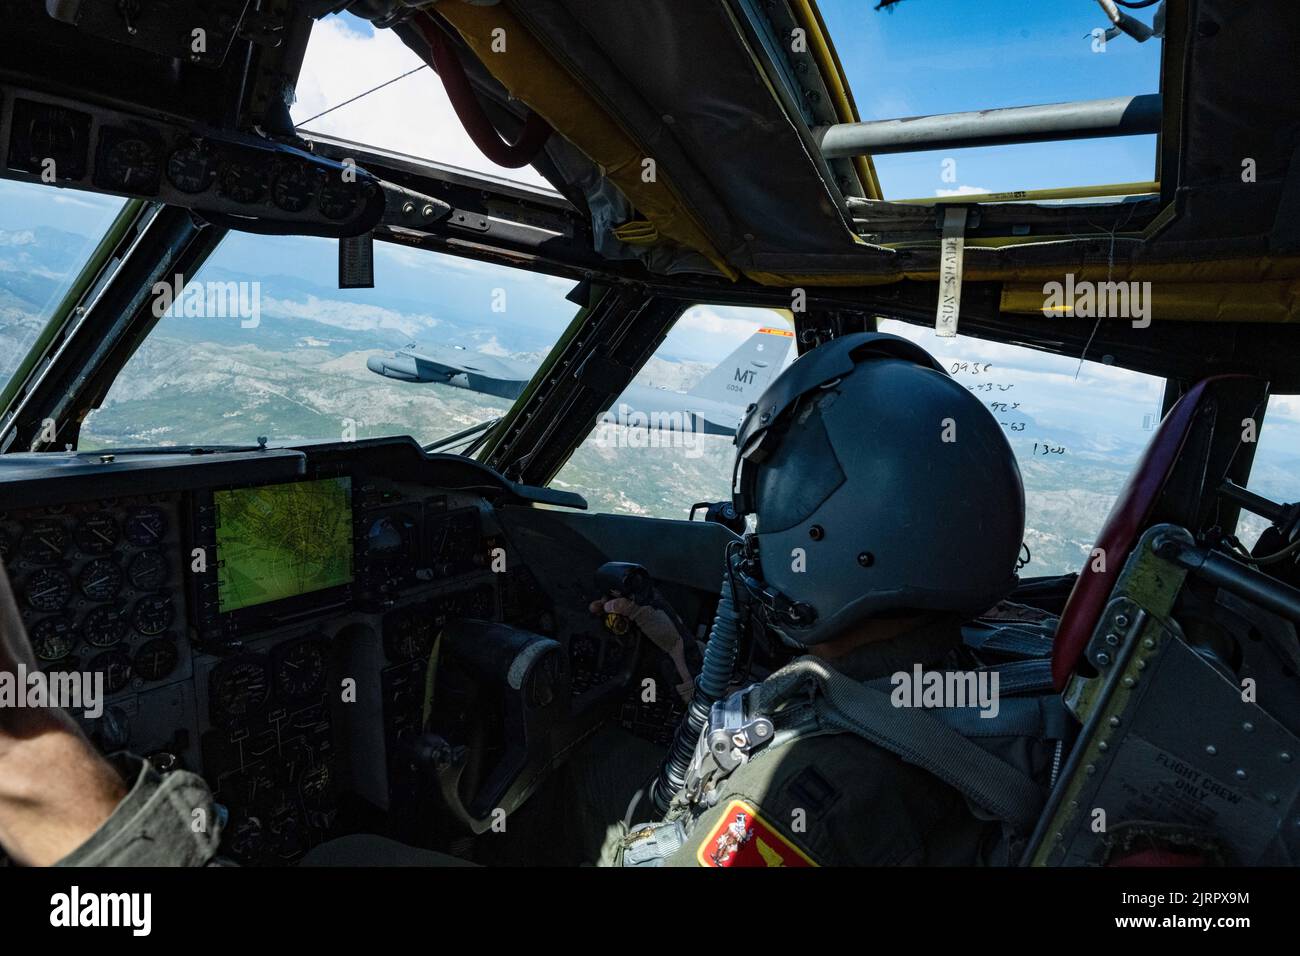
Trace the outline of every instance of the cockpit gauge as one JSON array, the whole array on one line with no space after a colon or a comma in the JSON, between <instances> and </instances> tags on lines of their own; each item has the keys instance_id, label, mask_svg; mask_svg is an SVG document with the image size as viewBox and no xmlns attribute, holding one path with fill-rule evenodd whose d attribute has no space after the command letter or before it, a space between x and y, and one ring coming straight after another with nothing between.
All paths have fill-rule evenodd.
<instances>
[{"instance_id":1,"label":"cockpit gauge","mask_svg":"<svg viewBox=\"0 0 1300 956\"><path fill-rule=\"evenodd\" d=\"M317 174L313 169L298 163L282 166L276 176L272 188L272 198L275 205L286 212L296 213L306 209L314 197L316 190Z\"/></svg>"},{"instance_id":2,"label":"cockpit gauge","mask_svg":"<svg viewBox=\"0 0 1300 956\"><path fill-rule=\"evenodd\" d=\"M156 193L160 175L160 158L155 144L142 139L128 136L118 139L102 153L102 163L97 174L98 181L104 186L128 191Z\"/></svg>"},{"instance_id":3,"label":"cockpit gauge","mask_svg":"<svg viewBox=\"0 0 1300 956\"><path fill-rule=\"evenodd\" d=\"M133 663L133 669L136 675L149 682L162 680L174 670L179 662L179 652L173 638L161 637L146 641L137 651Z\"/></svg>"},{"instance_id":4,"label":"cockpit gauge","mask_svg":"<svg viewBox=\"0 0 1300 956\"><path fill-rule=\"evenodd\" d=\"M49 171L59 180L81 179L86 173L91 116L79 111L16 98L13 103L12 133L8 157L8 166L38 174Z\"/></svg>"},{"instance_id":5,"label":"cockpit gauge","mask_svg":"<svg viewBox=\"0 0 1300 956\"><path fill-rule=\"evenodd\" d=\"M347 218L357 206L360 196L360 185L355 182L343 182L339 172L333 172L327 175L318 195L318 205L322 215L331 220L342 220Z\"/></svg>"},{"instance_id":6,"label":"cockpit gauge","mask_svg":"<svg viewBox=\"0 0 1300 956\"><path fill-rule=\"evenodd\" d=\"M130 544L139 547L155 546L165 537L167 530L167 518L161 509L154 507L135 509L128 517L125 526L125 537Z\"/></svg>"},{"instance_id":7,"label":"cockpit gauge","mask_svg":"<svg viewBox=\"0 0 1300 956\"><path fill-rule=\"evenodd\" d=\"M102 652L91 659L87 667L93 672L102 672L104 676L105 692L109 694L117 693L127 686L132 676L132 661L126 653L118 648Z\"/></svg>"},{"instance_id":8,"label":"cockpit gauge","mask_svg":"<svg viewBox=\"0 0 1300 956\"><path fill-rule=\"evenodd\" d=\"M319 806L328 796L331 779L331 772L330 767L327 763L319 762L305 769L299 780L299 792L305 804L309 807Z\"/></svg>"},{"instance_id":9,"label":"cockpit gauge","mask_svg":"<svg viewBox=\"0 0 1300 956\"><path fill-rule=\"evenodd\" d=\"M86 643L95 647L110 647L121 641L125 633L127 623L124 612L115 606L102 606L94 609L87 614L82 623L82 636Z\"/></svg>"},{"instance_id":10,"label":"cockpit gauge","mask_svg":"<svg viewBox=\"0 0 1300 956\"><path fill-rule=\"evenodd\" d=\"M30 637L34 651L41 661L50 662L62 660L70 654L75 644L75 633L72 621L65 617L49 617L36 622L30 629Z\"/></svg>"},{"instance_id":11,"label":"cockpit gauge","mask_svg":"<svg viewBox=\"0 0 1300 956\"><path fill-rule=\"evenodd\" d=\"M231 160L225 166L221 174L221 188L224 195L235 202L244 203L255 203L261 200L266 193L267 183L264 171L252 162Z\"/></svg>"},{"instance_id":12,"label":"cockpit gauge","mask_svg":"<svg viewBox=\"0 0 1300 956\"><path fill-rule=\"evenodd\" d=\"M132 616L132 621L136 631L145 636L154 636L162 633L173 623L175 612L170 596L162 595L152 595L141 598L135 605Z\"/></svg>"},{"instance_id":13,"label":"cockpit gauge","mask_svg":"<svg viewBox=\"0 0 1300 956\"><path fill-rule=\"evenodd\" d=\"M53 568L42 568L32 573L26 583L26 595L29 606L36 611L51 612L62 610L73 595L72 582L63 571Z\"/></svg>"},{"instance_id":14,"label":"cockpit gauge","mask_svg":"<svg viewBox=\"0 0 1300 956\"><path fill-rule=\"evenodd\" d=\"M383 639L385 654L388 660L395 663L418 658L427 658L431 651L435 635L433 623L427 615L421 611L399 611L385 621Z\"/></svg>"},{"instance_id":15,"label":"cockpit gauge","mask_svg":"<svg viewBox=\"0 0 1300 956\"><path fill-rule=\"evenodd\" d=\"M149 549L137 553L131 560L127 569L127 576L133 588L140 591L149 591L158 589L166 583L168 576L168 564L163 554L159 550Z\"/></svg>"},{"instance_id":16,"label":"cockpit gauge","mask_svg":"<svg viewBox=\"0 0 1300 956\"><path fill-rule=\"evenodd\" d=\"M112 551L119 539L119 531L116 520L110 513L100 511L86 516L78 523L73 532L73 539L79 552L88 555L104 555Z\"/></svg>"},{"instance_id":17,"label":"cockpit gauge","mask_svg":"<svg viewBox=\"0 0 1300 956\"><path fill-rule=\"evenodd\" d=\"M365 535L365 551L368 557L383 557L408 556L416 529L414 521L405 514L393 514L375 517L367 527Z\"/></svg>"},{"instance_id":18,"label":"cockpit gauge","mask_svg":"<svg viewBox=\"0 0 1300 956\"><path fill-rule=\"evenodd\" d=\"M277 693L290 698L301 698L320 693L324 685L327 665L327 644L319 639L307 638L277 648L274 664L274 680Z\"/></svg>"},{"instance_id":19,"label":"cockpit gauge","mask_svg":"<svg viewBox=\"0 0 1300 956\"><path fill-rule=\"evenodd\" d=\"M230 720L246 717L259 711L266 706L270 695L270 683L265 660L259 657L244 657L225 662L214 670L211 676L210 697L213 723L226 725Z\"/></svg>"},{"instance_id":20,"label":"cockpit gauge","mask_svg":"<svg viewBox=\"0 0 1300 956\"><path fill-rule=\"evenodd\" d=\"M197 194L209 189L215 177L215 166L211 154L200 146L190 144L176 149L170 156L167 163L167 178L176 189L187 194Z\"/></svg>"},{"instance_id":21,"label":"cockpit gauge","mask_svg":"<svg viewBox=\"0 0 1300 956\"><path fill-rule=\"evenodd\" d=\"M121 566L111 558L96 558L86 564L78 577L78 586L82 594L91 601L106 602L115 599L123 586L124 576Z\"/></svg>"},{"instance_id":22,"label":"cockpit gauge","mask_svg":"<svg viewBox=\"0 0 1300 956\"><path fill-rule=\"evenodd\" d=\"M68 547L68 535L61 522L51 519L40 519L28 525L23 535L21 546L22 557L33 562L45 564L55 563L61 560Z\"/></svg>"}]
</instances>

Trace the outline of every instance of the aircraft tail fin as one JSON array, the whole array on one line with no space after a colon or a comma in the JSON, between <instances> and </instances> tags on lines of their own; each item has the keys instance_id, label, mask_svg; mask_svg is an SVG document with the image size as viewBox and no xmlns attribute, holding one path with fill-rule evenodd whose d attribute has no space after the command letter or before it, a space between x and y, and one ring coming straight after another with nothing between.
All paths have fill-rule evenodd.
<instances>
[{"instance_id":1,"label":"aircraft tail fin","mask_svg":"<svg viewBox=\"0 0 1300 956\"><path fill-rule=\"evenodd\" d=\"M794 340L793 333L785 329L765 327L755 332L739 347L703 378L688 394L694 397L745 407L754 402L784 365L791 344Z\"/></svg>"}]
</instances>

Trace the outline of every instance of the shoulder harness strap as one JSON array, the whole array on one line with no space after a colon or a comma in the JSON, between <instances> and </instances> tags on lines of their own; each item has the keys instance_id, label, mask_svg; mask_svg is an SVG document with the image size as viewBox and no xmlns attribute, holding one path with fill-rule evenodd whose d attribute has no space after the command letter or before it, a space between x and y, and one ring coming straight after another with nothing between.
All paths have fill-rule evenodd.
<instances>
[{"instance_id":1,"label":"shoulder harness strap","mask_svg":"<svg viewBox=\"0 0 1300 956\"><path fill-rule=\"evenodd\" d=\"M772 714L778 705L811 689L814 708L821 724L853 733L921 768L956 789L976 805L1013 827L1027 832L1034 827L1046 798L1043 788L1031 778L979 746L934 713L924 709L895 707L886 692L843 676L815 657L799 658L749 690L751 713Z\"/></svg>"}]
</instances>

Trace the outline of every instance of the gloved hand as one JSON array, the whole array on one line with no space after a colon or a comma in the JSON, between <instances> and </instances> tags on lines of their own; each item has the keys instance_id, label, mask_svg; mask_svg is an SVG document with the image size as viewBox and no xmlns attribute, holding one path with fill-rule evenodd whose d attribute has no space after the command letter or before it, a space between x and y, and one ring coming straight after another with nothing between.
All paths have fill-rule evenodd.
<instances>
[{"instance_id":1,"label":"gloved hand","mask_svg":"<svg viewBox=\"0 0 1300 956\"><path fill-rule=\"evenodd\" d=\"M681 680L675 689L685 702L689 702L694 690L694 679L687 664L685 653L685 638L677 622L661 607L639 604L627 597L617 596L593 601L588 609L594 614L617 614L627 618L654 644L669 655ZM656 592L656 601L662 602Z\"/></svg>"}]
</instances>

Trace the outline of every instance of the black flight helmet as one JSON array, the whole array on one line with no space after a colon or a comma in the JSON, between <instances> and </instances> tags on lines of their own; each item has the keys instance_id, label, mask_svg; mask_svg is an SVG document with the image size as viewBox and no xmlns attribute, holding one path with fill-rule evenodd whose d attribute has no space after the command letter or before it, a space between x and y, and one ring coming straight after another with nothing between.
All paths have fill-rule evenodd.
<instances>
[{"instance_id":1,"label":"black flight helmet","mask_svg":"<svg viewBox=\"0 0 1300 956\"><path fill-rule=\"evenodd\" d=\"M747 537L741 575L750 592L766 607L767 621L789 641L809 647L845 633L864 620L893 612L950 611L973 615L988 609L1013 590L1024 529L1024 492L1019 468L1001 427L977 397L951 378L927 351L906 339L882 333L857 333L838 338L803 355L773 381L746 416L738 430L732 501L740 515L754 514L757 530Z\"/></svg>"}]
</instances>

